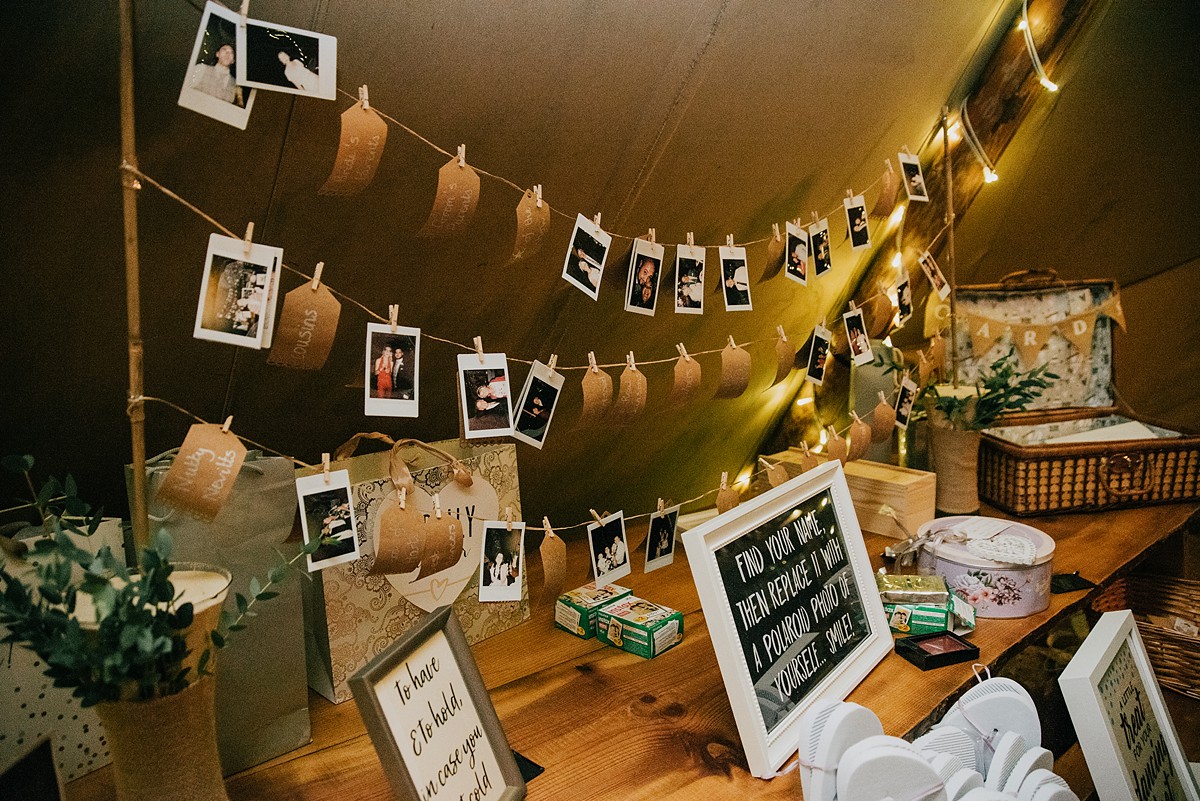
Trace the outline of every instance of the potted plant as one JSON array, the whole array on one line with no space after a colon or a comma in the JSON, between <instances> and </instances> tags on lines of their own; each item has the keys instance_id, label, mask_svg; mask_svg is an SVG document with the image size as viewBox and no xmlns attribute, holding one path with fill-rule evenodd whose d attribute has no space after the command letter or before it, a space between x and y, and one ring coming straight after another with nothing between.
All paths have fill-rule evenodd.
<instances>
[{"instance_id":1,"label":"potted plant","mask_svg":"<svg viewBox=\"0 0 1200 801\"><path fill-rule=\"evenodd\" d=\"M323 544L315 539L291 560L280 559L263 583L253 579L249 597L237 595L237 613L221 611L231 578L223 568L172 562L170 537L162 531L131 568L108 547L86 548L103 515L78 497L74 479L50 479L36 492L29 476L33 457L5 457L3 466L24 474L34 500L27 507L38 515L36 535L0 543L0 624L5 630L0 642L25 646L41 659L56 687L70 688L83 707L95 706L105 729L114 765L114 781L120 801L158 800L226 801L216 742L214 706L214 649L222 646L230 633L244 629L256 603L275 597L274 585L284 580L297 561Z\"/></svg>"},{"instance_id":2,"label":"potted plant","mask_svg":"<svg viewBox=\"0 0 1200 801\"><path fill-rule=\"evenodd\" d=\"M1013 350L982 370L974 386L954 388L948 385L929 384L922 389L919 399L925 410L929 424L931 469L937 474L936 505L938 510L952 514L971 514L979 509L977 479L980 432L996 423L1004 414L1023 410L1060 376L1049 371L1049 364L1022 371L1018 368Z\"/></svg>"}]
</instances>

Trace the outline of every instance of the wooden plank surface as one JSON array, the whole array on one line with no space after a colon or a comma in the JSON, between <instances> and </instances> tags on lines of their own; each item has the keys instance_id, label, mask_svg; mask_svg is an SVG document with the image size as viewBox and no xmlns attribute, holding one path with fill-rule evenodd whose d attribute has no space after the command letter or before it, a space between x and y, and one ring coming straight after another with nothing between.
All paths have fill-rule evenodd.
<instances>
[{"instance_id":1,"label":"wooden plank surface","mask_svg":"<svg viewBox=\"0 0 1200 801\"><path fill-rule=\"evenodd\" d=\"M531 801L570 799L663 799L701 801L748 796L765 799L799 798L799 781L794 771L768 783L750 776L686 560L680 547L673 566L642 576L638 559L634 575L621 582L642 596L685 612L685 636L682 644L650 661L553 628L551 606L542 603L526 623L472 647L512 746L547 769L528 786ZM273 799L382 801L393 797L353 702L334 706L313 693L310 697L314 740L311 744L230 778L227 784L232 801ZM1028 520L1056 539L1055 573L1078 571L1099 584L1128 569L1146 549L1183 527L1200 507L1192 504ZM975 680L967 664L923 672L892 653L866 679L849 698L878 712L888 734L908 735L923 729ZM981 648L981 660L995 666L1046 629L1054 619L1085 603L1087 592L1054 595L1047 611L1018 620L981 620L973 639ZM95 801L114 798L107 767L67 786L70 801ZM867 546L877 567L886 538L868 534ZM536 560L531 560L530 581L537 582Z\"/></svg>"}]
</instances>

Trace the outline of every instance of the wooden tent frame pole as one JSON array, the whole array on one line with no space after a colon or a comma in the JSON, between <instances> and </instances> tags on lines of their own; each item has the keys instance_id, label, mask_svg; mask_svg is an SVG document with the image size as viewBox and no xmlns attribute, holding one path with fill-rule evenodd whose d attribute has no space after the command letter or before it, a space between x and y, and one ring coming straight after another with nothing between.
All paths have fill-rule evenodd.
<instances>
[{"instance_id":1,"label":"wooden tent frame pole","mask_svg":"<svg viewBox=\"0 0 1200 801\"><path fill-rule=\"evenodd\" d=\"M143 345L141 333L137 198L139 187L135 172L138 168L135 141L133 72L134 68L133 37L133 0L119 0L120 34L120 100L123 212L128 343L129 393L127 411L131 428L132 450L132 497L131 516L134 541L138 552L149 545L149 529L146 498L146 462L143 389Z\"/></svg>"},{"instance_id":2,"label":"wooden tent frame pole","mask_svg":"<svg viewBox=\"0 0 1200 801\"><path fill-rule=\"evenodd\" d=\"M946 193L946 208L945 221L947 228L947 262L949 271L950 293L950 321L949 344L952 362L952 387L959 387L959 359L956 339L957 331L957 313L956 302L957 286L955 246L955 216L953 192L953 171L949 138L949 109L945 105L942 110L941 126L943 138Z\"/></svg>"}]
</instances>

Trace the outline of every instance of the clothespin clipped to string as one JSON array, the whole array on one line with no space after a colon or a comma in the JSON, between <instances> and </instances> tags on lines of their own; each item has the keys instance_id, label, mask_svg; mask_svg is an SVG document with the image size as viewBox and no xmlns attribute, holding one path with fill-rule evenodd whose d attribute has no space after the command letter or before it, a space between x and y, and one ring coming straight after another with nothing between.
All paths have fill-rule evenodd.
<instances>
[{"instance_id":1,"label":"clothespin clipped to string","mask_svg":"<svg viewBox=\"0 0 1200 801\"><path fill-rule=\"evenodd\" d=\"M232 415L229 415L221 426L221 432L226 434L230 433L230 429L233 417Z\"/></svg>"},{"instance_id":2,"label":"clothespin clipped to string","mask_svg":"<svg viewBox=\"0 0 1200 801\"><path fill-rule=\"evenodd\" d=\"M682 358L686 361L692 361L692 357L688 353L683 343L678 343L676 347Z\"/></svg>"},{"instance_id":3,"label":"clothespin clipped to string","mask_svg":"<svg viewBox=\"0 0 1200 801\"><path fill-rule=\"evenodd\" d=\"M436 493L433 495L434 509L436 519L440 520L442 517L442 510L440 500L440 493Z\"/></svg>"},{"instance_id":4,"label":"clothespin clipped to string","mask_svg":"<svg viewBox=\"0 0 1200 801\"><path fill-rule=\"evenodd\" d=\"M398 310L399 308L398 304L389 304L389 323L391 331L394 335L397 331Z\"/></svg>"},{"instance_id":5,"label":"clothespin clipped to string","mask_svg":"<svg viewBox=\"0 0 1200 801\"><path fill-rule=\"evenodd\" d=\"M627 365L630 370L637 371L637 367L634 356L634 354L631 350L627 355Z\"/></svg>"},{"instance_id":6,"label":"clothespin clipped to string","mask_svg":"<svg viewBox=\"0 0 1200 801\"><path fill-rule=\"evenodd\" d=\"M552 354L549 359L547 366L548 369L552 374L556 372L556 367L558 358L557 354Z\"/></svg>"},{"instance_id":7,"label":"clothespin clipped to string","mask_svg":"<svg viewBox=\"0 0 1200 801\"><path fill-rule=\"evenodd\" d=\"M315 267L313 278L311 284L311 290L315 292L319 289L323 273L324 266L324 262L318 262Z\"/></svg>"},{"instance_id":8,"label":"clothespin clipped to string","mask_svg":"<svg viewBox=\"0 0 1200 801\"><path fill-rule=\"evenodd\" d=\"M243 252L244 258L249 259L252 248L252 240L254 228L254 224L252 221L247 224L243 242Z\"/></svg>"},{"instance_id":9,"label":"clothespin clipped to string","mask_svg":"<svg viewBox=\"0 0 1200 801\"><path fill-rule=\"evenodd\" d=\"M780 229L778 223L772 223L773 237L775 241L781 241L781 236Z\"/></svg>"},{"instance_id":10,"label":"clothespin clipped to string","mask_svg":"<svg viewBox=\"0 0 1200 801\"><path fill-rule=\"evenodd\" d=\"M657 500L657 513L662 514L665 510L665 503L663 498L659 497Z\"/></svg>"},{"instance_id":11,"label":"clothespin clipped to string","mask_svg":"<svg viewBox=\"0 0 1200 801\"><path fill-rule=\"evenodd\" d=\"M732 335L729 335L728 339L729 345L732 348L737 349L738 347Z\"/></svg>"},{"instance_id":12,"label":"clothespin clipped to string","mask_svg":"<svg viewBox=\"0 0 1200 801\"><path fill-rule=\"evenodd\" d=\"M557 536L554 531L547 516L544 516L542 521L543 525L544 532L546 537L550 538L554 538Z\"/></svg>"},{"instance_id":13,"label":"clothespin clipped to string","mask_svg":"<svg viewBox=\"0 0 1200 801\"><path fill-rule=\"evenodd\" d=\"M728 471L723 471L721 475L720 488L722 490L728 489Z\"/></svg>"},{"instance_id":14,"label":"clothespin clipped to string","mask_svg":"<svg viewBox=\"0 0 1200 801\"><path fill-rule=\"evenodd\" d=\"M602 213L598 212L594 215L593 220L594 224L598 229L601 228L601 214Z\"/></svg>"},{"instance_id":15,"label":"clothespin clipped to string","mask_svg":"<svg viewBox=\"0 0 1200 801\"><path fill-rule=\"evenodd\" d=\"M370 110L368 88L365 84L359 87L359 99L362 106L363 110Z\"/></svg>"},{"instance_id":16,"label":"clothespin clipped to string","mask_svg":"<svg viewBox=\"0 0 1200 801\"><path fill-rule=\"evenodd\" d=\"M481 365L485 363L484 354L481 336L476 336L473 340L474 346Z\"/></svg>"},{"instance_id":17,"label":"clothespin clipped to string","mask_svg":"<svg viewBox=\"0 0 1200 801\"><path fill-rule=\"evenodd\" d=\"M652 244L656 244L656 228L649 228L647 238L648 236L648 241Z\"/></svg>"},{"instance_id":18,"label":"clothespin clipped to string","mask_svg":"<svg viewBox=\"0 0 1200 801\"><path fill-rule=\"evenodd\" d=\"M465 155L466 151L466 144L460 144L457 149L457 155L459 167L461 168L466 166L466 159Z\"/></svg>"},{"instance_id":19,"label":"clothespin clipped to string","mask_svg":"<svg viewBox=\"0 0 1200 801\"><path fill-rule=\"evenodd\" d=\"M811 214L813 223L815 224L819 222L819 217L818 212L812 210Z\"/></svg>"},{"instance_id":20,"label":"clothespin clipped to string","mask_svg":"<svg viewBox=\"0 0 1200 801\"><path fill-rule=\"evenodd\" d=\"M594 353L593 351L588 353L589 369L593 372L598 374L599 370Z\"/></svg>"},{"instance_id":21,"label":"clothespin clipped to string","mask_svg":"<svg viewBox=\"0 0 1200 801\"><path fill-rule=\"evenodd\" d=\"M851 189L847 189L846 192L846 196L848 199L852 199L854 195L853 196L853 192Z\"/></svg>"},{"instance_id":22,"label":"clothespin clipped to string","mask_svg":"<svg viewBox=\"0 0 1200 801\"><path fill-rule=\"evenodd\" d=\"M686 243L690 248L695 246L694 236L694 232L688 231L686 237Z\"/></svg>"},{"instance_id":23,"label":"clothespin clipped to string","mask_svg":"<svg viewBox=\"0 0 1200 801\"><path fill-rule=\"evenodd\" d=\"M728 247L735 247L733 234L727 234L726 243Z\"/></svg>"},{"instance_id":24,"label":"clothespin clipped to string","mask_svg":"<svg viewBox=\"0 0 1200 801\"><path fill-rule=\"evenodd\" d=\"M787 342L788 338L784 329L782 325L778 323L777 328L777 332L779 337L783 342Z\"/></svg>"},{"instance_id":25,"label":"clothespin clipped to string","mask_svg":"<svg viewBox=\"0 0 1200 801\"><path fill-rule=\"evenodd\" d=\"M597 524L602 524L602 517L594 508L590 508L589 511Z\"/></svg>"},{"instance_id":26,"label":"clothespin clipped to string","mask_svg":"<svg viewBox=\"0 0 1200 801\"><path fill-rule=\"evenodd\" d=\"M543 202L542 186L542 184L535 185L534 189L536 200L536 207L541 209Z\"/></svg>"},{"instance_id":27,"label":"clothespin clipped to string","mask_svg":"<svg viewBox=\"0 0 1200 801\"><path fill-rule=\"evenodd\" d=\"M399 490L399 502L398 504L400 509L403 510L406 508L407 488L402 485Z\"/></svg>"},{"instance_id":28,"label":"clothespin clipped to string","mask_svg":"<svg viewBox=\"0 0 1200 801\"><path fill-rule=\"evenodd\" d=\"M908 148L906 144L901 146L901 150L904 154L908 155L912 155ZM890 169L891 163L890 158L886 162Z\"/></svg>"},{"instance_id":29,"label":"clothespin clipped to string","mask_svg":"<svg viewBox=\"0 0 1200 801\"><path fill-rule=\"evenodd\" d=\"M507 531L511 532L513 525L513 512L511 506L506 506L505 511L505 515L506 527Z\"/></svg>"},{"instance_id":30,"label":"clothespin clipped to string","mask_svg":"<svg viewBox=\"0 0 1200 801\"><path fill-rule=\"evenodd\" d=\"M327 486L331 482L330 475L330 455L327 451L322 454L322 471L324 482Z\"/></svg>"},{"instance_id":31,"label":"clothespin clipped to string","mask_svg":"<svg viewBox=\"0 0 1200 801\"><path fill-rule=\"evenodd\" d=\"M849 306L851 311L856 311L857 307L855 302L852 298L849 301Z\"/></svg>"}]
</instances>

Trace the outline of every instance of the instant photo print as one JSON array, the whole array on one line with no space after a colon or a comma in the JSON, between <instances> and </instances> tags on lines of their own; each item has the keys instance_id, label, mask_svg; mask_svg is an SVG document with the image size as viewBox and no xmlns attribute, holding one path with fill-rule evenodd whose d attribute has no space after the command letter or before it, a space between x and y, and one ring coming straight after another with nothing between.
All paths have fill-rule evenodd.
<instances>
[{"instance_id":1,"label":"instant photo print","mask_svg":"<svg viewBox=\"0 0 1200 801\"><path fill-rule=\"evenodd\" d=\"M664 255L664 246L641 239L636 239L631 252L625 299L625 310L631 312L650 316L654 316Z\"/></svg>"},{"instance_id":2,"label":"instant photo print","mask_svg":"<svg viewBox=\"0 0 1200 801\"><path fill-rule=\"evenodd\" d=\"M579 289L591 298L597 300L606 258L611 242L611 235L605 232L593 221L579 214L571 237L571 242L564 263L562 278Z\"/></svg>"},{"instance_id":3,"label":"instant photo print","mask_svg":"<svg viewBox=\"0 0 1200 801\"><path fill-rule=\"evenodd\" d=\"M514 438L539 449L543 447L564 382L564 376L535 359L516 407L516 418L513 434Z\"/></svg>"},{"instance_id":4,"label":"instant photo print","mask_svg":"<svg viewBox=\"0 0 1200 801\"><path fill-rule=\"evenodd\" d=\"M613 582L630 574L631 570L628 543L624 525L623 512L619 511L587 526L588 537L596 586L602 586Z\"/></svg>"},{"instance_id":5,"label":"instant photo print","mask_svg":"<svg viewBox=\"0 0 1200 801\"><path fill-rule=\"evenodd\" d=\"M929 202L928 191L924 181L923 172L918 157L902 151L898 156L904 180L904 185L909 201Z\"/></svg>"},{"instance_id":6,"label":"instant photo print","mask_svg":"<svg viewBox=\"0 0 1200 801\"><path fill-rule=\"evenodd\" d=\"M257 20L246 20L245 25L238 25L236 64L237 81L239 85L330 100L336 98L337 39L332 36Z\"/></svg>"},{"instance_id":7,"label":"instant photo print","mask_svg":"<svg viewBox=\"0 0 1200 801\"><path fill-rule=\"evenodd\" d=\"M645 556L644 573L648 573L672 564L676 542L676 532L680 507L676 505L652 513L649 524L649 529L645 545Z\"/></svg>"},{"instance_id":8,"label":"instant photo print","mask_svg":"<svg viewBox=\"0 0 1200 801\"><path fill-rule=\"evenodd\" d=\"M785 273L788 278L802 285L807 285L809 254L809 236L807 230L792 222L786 222L786 233Z\"/></svg>"},{"instance_id":9,"label":"instant photo print","mask_svg":"<svg viewBox=\"0 0 1200 801\"><path fill-rule=\"evenodd\" d=\"M874 356L866 328L862 309L852 309L843 315L844 323L854 366L861 366L870 363L874 360Z\"/></svg>"},{"instance_id":10,"label":"instant photo print","mask_svg":"<svg viewBox=\"0 0 1200 801\"><path fill-rule=\"evenodd\" d=\"M236 69L236 42L239 17L237 13L218 3L209 0L205 6L178 100L178 105L243 130L246 129L256 90L237 85Z\"/></svg>"},{"instance_id":11,"label":"instant photo print","mask_svg":"<svg viewBox=\"0 0 1200 801\"><path fill-rule=\"evenodd\" d=\"M419 412L419 375L420 329L386 324L368 323L367 328L364 393L364 414L368 416L417 417Z\"/></svg>"},{"instance_id":12,"label":"instant photo print","mask_svg":"<svg viewBox=\"0 0 1200 801\"><path fill-rule=\"evenodd\" d=\"M750 291L750 282L745 247L724 246L719 249L723 290L726 311L747 311L752 310Z\"/></svg>"},{"instance_id":13,"label":"instant photo print","mask_svg":"<svg viewBox=\"0 0 1200 801\"><path fill-rule=\"evenodd\" d=\"M949 295L951 288L933 257L928 251L924 251L919 258L920 265L934 292L944 301Z\"/></svg>"},{"instance_id":14,"label":"instant photo print","mask_svg":"<svg viewBox=\"0 0 1200 801\"><path fill-rule=\"evenodd\" d=\"M822 219L808 227L810 242L811 263L813 268L813 275L818 278L828 272L832 266L828 219Z\"/></svg>"},{"instance_id":15,"label":"instant photo print","mask_svg":"<svg viewBox=\"0 0 1200 801\"><path fill-rule=\"evenodd\" d=\"M347 469L301 477L295 481L301 512L300 518L305 545L315 539L333 539L335 543L322 545L312 554L307 556L308 571L312 572L360 558L357 530L350 493L349 475Z\"/></svg>"},{"instance_id":16,"label":"instant photo print","mask_svg":"<svg viewBox=\"0 0 1200 801\"><path fill-rule=\"evenodd\" d=\"M810 342L810 349L805 380L817 386L822 386L831 342L831 332L822 325L818 324L814 329Z\"/></svg>"},{"instance_id":17,"label":"instant photo print","mask_svg":"<svg viewBox=\"0 0 1200 801\"><path fill-rule=\"evenodd\" d=\"M844 198L843 202L847 223L847 227L853 250L857 251L869 247L870 243L870 237L867 210L864 195Z\"/></svg>"},{"instance_id":18,"label":"instant photo print","mask_svg":"<svg viewBox=\"0 0 1200 801\"><path fill-rule=\"evenodd\" d=\"M898 310L897 327L903 327L911 317L913 310L912 293L910 283L906 276L897 286L897 306Z\"/></svg>"},{"instance_id":19,"label":"instant photo print","mask_svg":"<svg viewBox=\"0 0 1200 801\"><path fill-rule=\"evenodd\" d=\"M283 252L281 248L251 244L248 249L244 240L211 233L193 333L195 338L258 349L264 348L268 317L273 317L277 282Z\"/></svg>"},{"instance_id":20,"label":"instant photo print","mask_svg":"<svg viewBox=\"0 0 1200 801\"><path fill-rule=\"evenodd\" d=\"M476 439L513 435L513 418L509 387L507 360L504 353L487 353L481 354L472 352L458 356L460 398L465 439Z\"/></svg>"},{"instance_id":21,"label":"instant photo print","mask_svg":"<svg viewBox=\"0 0 1200 801\"><path fill-rule=\"evenodd\" d=\"M487 521L484 525L484 543L481 551L479 575L479 601L486 602L520 601L522 594L522 572L525 566L524 551L525 523L515 521L510 524L505 521Z\"/></svg>"},{"instance_id":22,"label":"instant photo print","mask_svg":"<svg viewBox=\"0 0 1200 801\"><path fill-rule=\"evenodd\" d=\"M897 395L895 408L896 418L896 426L906 431L918 391L918 386L906 374L901 383Z\"/></svg>"},{"instance_id":23,"label":"instant photo print","mask_svg":"<svg viewBox=\"0 0 1200 801\"><path fill-rule=\"evenodd\" d=\"M704 305L704 288L705 248L689 245L678 245L676 249L675 268L675 312L685 314L702 314Z\"/></svg>"}]
</instances>

